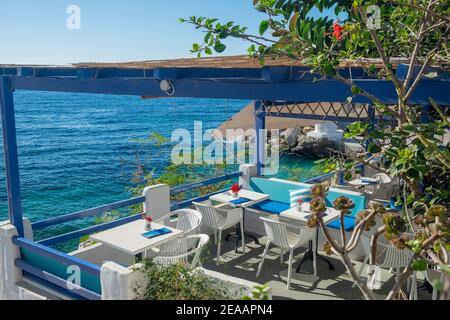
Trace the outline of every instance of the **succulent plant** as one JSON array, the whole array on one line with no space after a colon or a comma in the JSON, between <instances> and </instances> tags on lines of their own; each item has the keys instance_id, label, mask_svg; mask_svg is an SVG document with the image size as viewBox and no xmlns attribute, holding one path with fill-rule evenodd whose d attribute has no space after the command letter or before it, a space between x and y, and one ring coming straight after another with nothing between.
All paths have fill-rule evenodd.
<instances>
[{"instance_id":1,"label":"succulent plant","mask_svg":"<svg viewBox=\"0 0 450 320\"><path fill-rule=\"evenodd\" d=\"M360 212L359 212L356 217L356 224L358 224L362 222L371 212L368 210L364 210ZM373 217L367 221L364 227L364 231L370 231L372 227L375 227L376 223L375 217Z\"/></svg>"},{"instance_id":2,"label":"succulent plant","mask_svg":"<svg viewBox=\"0 0 450 320\"><path fill-rule=\"evenodd\" d=\"M433 205L427 210L426 215L426 216L431 217L444 217L447 213L447 208L441 205Z\"/></svg>"},{"instance_id":3,"label":"succulent plant","mask_svg":"<svg viewBox=\"0 0 450 320\"><path fill-rule=\"evenodd\" d=\"M422 226L425 225L426 220L424 216L422 215L416 215L413 220L413 223L418 226Z\"/></svg>"},{"instance_id":4,"label":"succulent plant","mask_svg":"<svg viewBox=\"0 0 450 320\"><path fill-rule=\"evenodd\" d=\"M406 235L403 235L403 236L396 238L391 239L391 243L392 243L394 247L400 250L401 250L405 249L408 245L409 239Z\"/></svg>"},{"instance_id":5,"label":"succulent plant","mask_svg":"<svg viewBox=\"0 0 450 320\"><path fill-rule=\"evenodd\" d=\"M316 228L318 225L318 219L316 214L311 214L307 221L307 226L310 228Z\"/></svg>"},{"instance_id":6,"label":"succulent plant","mask_svg":"<svg viewBox=\"0 0 450 320\"><path fill-rule=\"evenodd\" d=\"M343 196L336 198L333 203L334 208L337 210L343 211L341 212L344 214L350 214L351 212L350 210L354 208L355 206L354 202L352 200L347 197Z\"/></svg>"},{"instance_id":7,"label":"succulent plant","mask_svg":"<svg viewBox=\"0 0 450 320\"><path fill-rule=\"evenodd\" d=\"M326 254L330 256L331 255L333 254L331 246L329 242L325 242L323 246L323 250Z\"/></svg>"},{"instance_id":8,"label":"succulent plant","mask_svg":"<svg viewBox=\"0 0 450 320\"><path fill-rule=\"evenodd\" d=\"M382 203L375 201L370 201L368 205L368 207L372 212L375 211L378 215L382 215L386 213L386 209Z\"/></svg>"},{"instance_id":9,"label":"succulent plant","mask_svg":"<svg viewBox=\"0 0 450 320\"><path fill-rule=\"evenodd\" d=\"M390 234L397 235L398 235L406 231L406 223L404 219L399 215L394 213L388 213L384 215L383 220L384 223L386 228L386 232Z\"/></svg>"},{"instance_id":10,"label":"succulent plant","mask_svg":"<svg viewBox=\"0 0 450 320\"><path fill-rule=\"evenodd\" d=\"M311 195L314 197L325 197L325 196L329 189L329 184L325 182L323 183L317 184L312 187L311 191Z\"/></svg>"},{"instance_id":11,"label":"succulent plant","mask_svg":"<svg viewBox=\"0 0 450 320\"><path fill-rule=\"evenodd\" d=\"M319 197L315 197L310 203L310 209L313 213L317 214L321 214L325 212L326 212L326 203L324 199Z\"/></svg>"}]
</instances>

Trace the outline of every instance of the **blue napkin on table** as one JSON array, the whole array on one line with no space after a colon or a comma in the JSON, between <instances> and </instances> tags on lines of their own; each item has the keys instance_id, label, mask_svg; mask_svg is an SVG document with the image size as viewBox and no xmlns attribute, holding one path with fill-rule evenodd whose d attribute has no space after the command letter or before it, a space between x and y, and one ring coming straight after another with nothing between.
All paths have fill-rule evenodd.
<instances>
[{"instance_id":1,"label":"blue napkin on table","mask_svg":"<svg viewBox=\"0 0 450 320\"><path fill-rule=\"evenodd\" d=\"M158 236L164 235L172 232L171 230L165 227L163 228L149 231L141 235L148 239L154 238Z\"/></svg>"},{"instance_id":2,"label":"blue napkin on table","mask_svg":"<svg viewBox=\"0 0 450 320\"><path fill-rule=\"evenodd\" d=\"M243 198L239 198L235 200L230 201L231 204L237 205L249 202L252 200L247 198L241 197Z\"/></svg>"},{"instance_id":3,"label":"blue napkin on table","mask_svg":"<svg viewBox=\"0 0 450 320\"><path fill-rule=\"evenodd\" d=\"M308 215L304 217L307 221L309 219L311 215ZM325 213L323 215L322 213L322 218L327 216L329 214Z\"/></svg>"}]
</instances>

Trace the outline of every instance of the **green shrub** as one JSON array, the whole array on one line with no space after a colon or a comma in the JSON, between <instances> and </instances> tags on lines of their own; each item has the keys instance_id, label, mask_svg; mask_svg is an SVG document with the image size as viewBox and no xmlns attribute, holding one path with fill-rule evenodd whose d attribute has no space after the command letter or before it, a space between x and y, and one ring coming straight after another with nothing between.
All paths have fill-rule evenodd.
<instances>
[{"instance_id":1,"label":"green shrub","mask_svg":"<svg viewBox=\"0 0 450 320\"><path fill-rule=\"evenodd\" d=\"M152 260L146 259L137 271L144 272L146 279L143 284L139 285L134 288L138 300L231 300L234 298L228 292L228 288L215 285L214 280L208 277L199 270L193 271L181 263L167 267L164 267L154 263Z\"/></svg>"}]
</instances>

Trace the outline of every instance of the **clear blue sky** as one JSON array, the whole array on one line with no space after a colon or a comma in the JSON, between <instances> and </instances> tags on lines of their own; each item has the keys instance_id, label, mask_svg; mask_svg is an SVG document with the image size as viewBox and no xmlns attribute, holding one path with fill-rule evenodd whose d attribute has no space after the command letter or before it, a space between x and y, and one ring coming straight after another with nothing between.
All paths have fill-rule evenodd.
<instances>
[{"instance_id":1,"label":"clear blue sky","mask_svg":"<svg viewBox=\"0 0 450 320\"><path fill-rule=\"evenodd\" d=\"M62 64L74 62L101 61L105 62L175 58L192 56L189 51L193 42L201 42L202 33L188 25L179 23L178 18L203 15L211 17L217 17L223 20L232 20L250 27L251 32L257 30L261 15L252 7L252 0L81 0L19 0L9 1L1 0L0 5L0 38L2 42L0 53L0 63L41 64ZM81 30L70 31L66 28L67 8L71 4L81 7ZM236 54L245 54L247 45L240 41L234 40L228 42L227 55Z\"/></svg>"}]
</instances>

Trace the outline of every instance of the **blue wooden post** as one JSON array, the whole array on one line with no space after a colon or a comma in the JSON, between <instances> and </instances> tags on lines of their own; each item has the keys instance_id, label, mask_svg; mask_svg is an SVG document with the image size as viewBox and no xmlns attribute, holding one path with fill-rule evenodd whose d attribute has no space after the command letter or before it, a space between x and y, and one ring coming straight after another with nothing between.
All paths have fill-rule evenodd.
<instances>
[{"instance_id":1,"label":"blue wooden post","mask_svg":"<svg viewBox=\"0 0 450 320\"><path fill-rule=\"evenodd\" d=\"M421 123L428 123L429 121L429 117L430 105L425 105L422 107L421 118Z\"/></svg>"},{"instance_id":2,"label":"blue wooden post","mask_svg":"<svg viewBox=\"0 0 450 320\"><path fill-rule=\"evenodd\" d=\"M375 126L376 116L375 111L375 107L374 109L373 105L369 105L368 108L368 115L369 125L369 130L370 132L374 130ZM368 139L367 143L366 144L366 152L369 145L371 143L371 139Z\"/></svg>"},{"instance_id":3,"label":"blue wooden post","mask_svg":"<svg viewBox=\"0 0 450 320\"><path fill-rule=\"evenodd\" d=\"M266 114L264 104L260 101L255 101L254 104L255 128L256 132L256 155L257 175L263 175L263 169L265 161L265 154L266 136L265 132L266 126Z\"/></svg>"},{"instance_id":4,"label":"blue wooden post","mask_svg":"<svg viewBox=\"0 0 450 320\"><path fill-rule=\"evenodd\" d=\"M374 106L370 104L369 104L367 113L368 111L369 128L369 132L373 131L375 128L376 115ZM368 139L366 143L366 150L367 154L366 155L367 158L371 157L371 154L367 152L370 144L372 141L372 139ZM364 175L365 166L362 166L361 170L361 174Z\"/></svg>"},{"instance_id":5,"label":"blue wooden post","mask_svg":"<svg viewBox=\"0 0 450 320\"><path fill-rule=\"evenodd\" d=\"M1 113L3 132L3 140L5 163L7 190L10 222L16 227L19 237L24 237L23 218L23 213L21 201L21 197L19 173L19 168L17 146L14 108L13 91L10 87L10 78L4 76L0 78L0 99Z\"/></svg>"}]
</instances>

